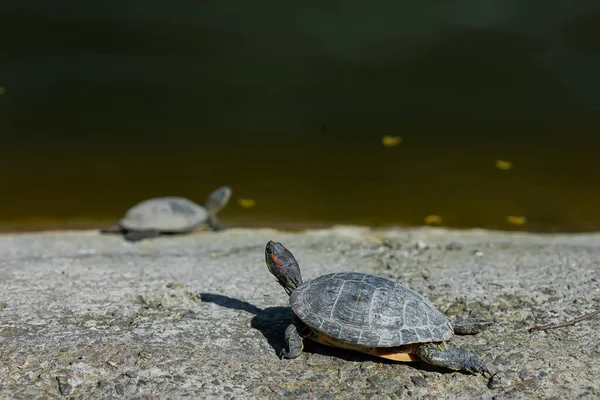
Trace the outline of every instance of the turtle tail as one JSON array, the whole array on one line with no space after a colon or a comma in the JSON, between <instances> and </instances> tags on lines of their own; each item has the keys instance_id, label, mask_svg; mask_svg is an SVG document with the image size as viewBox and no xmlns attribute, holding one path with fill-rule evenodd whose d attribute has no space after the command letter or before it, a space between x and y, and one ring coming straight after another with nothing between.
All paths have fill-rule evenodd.
<instances>
[{"instance_id":1,"label":"turtle tail","mask_svg":"<svg viewBox=\"0 0 600 400\"><path fill-rule=\"evenodd\" d=\"M123 231L121 227L117 224L114 224L101 229L100 232L103 233L120 233Z\"/></svg>"}]
</instances>

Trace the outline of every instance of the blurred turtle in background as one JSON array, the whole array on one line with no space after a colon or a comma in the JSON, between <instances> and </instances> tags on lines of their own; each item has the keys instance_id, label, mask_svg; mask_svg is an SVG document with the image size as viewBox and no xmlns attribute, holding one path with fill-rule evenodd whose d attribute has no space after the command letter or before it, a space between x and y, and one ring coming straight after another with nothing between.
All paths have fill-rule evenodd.
<instances>
[{"instance_id":1,"label":"blurred turtle in background","mask_svg":"<svg viewBox=\"0 0 600 400\"><path fill-rule=\"evenodd\" d=\"M228 186L223 186L210 194L202 206L186 198L172 196L148 199L137 204L130 208L122 219L116 224L102 229L101 233L122 233L125 239L133 242L165 234L179 234L191 232L201 225L207 225L214 231L221 231L227 227L215 216L221 209L225 207L231 197L232 191Z\"/></svg>"}]
</instances>

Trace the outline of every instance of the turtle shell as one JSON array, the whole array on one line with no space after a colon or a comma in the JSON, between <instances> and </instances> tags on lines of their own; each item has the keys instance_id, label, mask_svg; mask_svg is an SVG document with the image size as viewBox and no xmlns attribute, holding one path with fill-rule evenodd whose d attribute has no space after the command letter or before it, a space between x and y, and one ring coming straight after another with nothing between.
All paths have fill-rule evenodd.
<instances>
[{"instance_id":1,"label":"turtle shell","mask_svg":"<svg viewBox=\"0 0 600 400\"><path fill-rule=\"evenodd\" d=\"M119 222L120 226L129 230L155 230L163 232L183 232L191 230L197 226L207 221L208 217L208 213L205 208L188 199L181 197L161 197L143 201L135 205L127 211L125 215Z\"/></svg>"},{"instance_id":2,"label":"turtle shell","mask_svg":"<svg viewBox=\"0 0 600 400\"><path fill-rule=\"evenodd\" d=\"M291 293L290 304L295 314L318 334L324 334L338 341L368 347L394 347L414 343L444 341L449 339L454 333L451 323L447 317L435 308L433 304L416 292L391 280L363 273L342 272L324 275L305 283Z\"/></svg>"}]
</instances>

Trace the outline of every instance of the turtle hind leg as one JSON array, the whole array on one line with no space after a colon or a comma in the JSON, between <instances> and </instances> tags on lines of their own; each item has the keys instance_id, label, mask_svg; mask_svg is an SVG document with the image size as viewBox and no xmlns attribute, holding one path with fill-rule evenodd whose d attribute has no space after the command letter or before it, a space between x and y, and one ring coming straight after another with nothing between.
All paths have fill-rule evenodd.
<instances>
[{"instance_id":1,"label":"turtle hind leg","mask_svg":"<svg viewBox=\"0 0 600 400\"><path fill-rule=\"evenodd\" d=\"M285 332L285 340L287 349L283 347L280 352L280 358L293 359L300 356L304 347L304 339L311 336L312 332L308 326L298 321L296 321L288 326Z\"/></svg>"},{"instance_id":2,"label":"turtle hind leg","mask_svg":"<svg viewBox=\"0 0 600 400\"><path fill-rule=\"evenodd\" d=\"M100 230L101 233L122 233L123 231L123 229L118 224L114 224L101 229Z\"/></svg>"},{"instance_id":3,"label":"turtle hind leg","mask_svg":"<svg viewBox=\"0 0 600 400\"><path fill-rule=\"evenodd\" d=\"M142 240L159 236L161 232L154 230L145 230L143 231L128 231L124 234L124 238L128 241L133 242L141 241Z\"/></svg>"},{"instance_id":4,"label":"turtle hind leg","mask_svg":"<svg viewBox=\"0 0 600 400\"><path fill-rule=\"evenodd\" d=\"M456 371L465 371L474 374L489 372L482 361L474 354L466 350L458 348L445 348L444 344L436 343L424 343L419 346L419 357L424 361L432 365L445 368Z\"/></svg>"},{"instance_id":5,"label":"turtle hind leg","mask_svg":"<svg viewBox=\"0 0 600 400\"><path fill-rule=\"evenodd\" d=\"M478 333L486 329L492 323L484 319L474 318L470 318L468 319L458 319L450 321L453 326L455 334L465 335L469 335Z\"/></svg>"}]
</instances>

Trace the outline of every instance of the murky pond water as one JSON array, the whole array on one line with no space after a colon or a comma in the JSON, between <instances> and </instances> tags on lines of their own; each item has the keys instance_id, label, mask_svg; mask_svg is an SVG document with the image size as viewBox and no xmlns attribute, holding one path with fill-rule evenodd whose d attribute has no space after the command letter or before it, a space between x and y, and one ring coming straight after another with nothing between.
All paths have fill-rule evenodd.
<instances>
[{"instance_id":1,"label":"murky pond water","mask_svg":"<svg viewBox=\"0 0 600 400\"><path fill-rule=\"evenodd\" d=\"M344 8L307 3L302 7L270 1L249 3L197 2L107 2L100 7L74 2L59 9L44 2L12 2L0 4L0 88L0 202L1 230L104 226L138 201L154 196L183 195L200 202L213 189L226 183L234 189L233 199L221 218L232 226L270 226L297 228L343 223L398 225L440 224L444 226L547 231L584 231L600 229L600 46L590 38L600 36L600 5L583 1L566 12L558 2L504 2L502 6L439 2L432 6L404 6L390 2L374 10L365 3L349 2Z\"/></svg>"}]
</instances>

